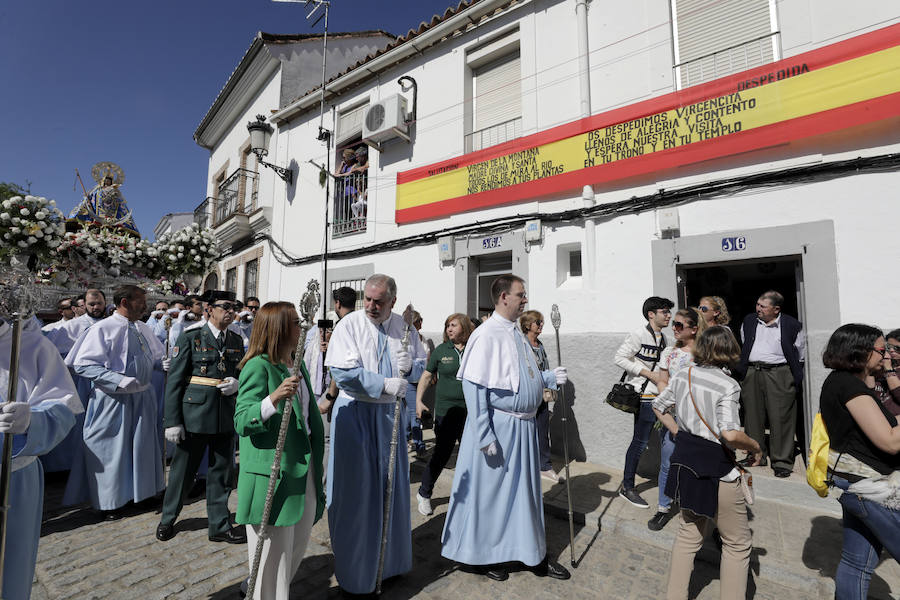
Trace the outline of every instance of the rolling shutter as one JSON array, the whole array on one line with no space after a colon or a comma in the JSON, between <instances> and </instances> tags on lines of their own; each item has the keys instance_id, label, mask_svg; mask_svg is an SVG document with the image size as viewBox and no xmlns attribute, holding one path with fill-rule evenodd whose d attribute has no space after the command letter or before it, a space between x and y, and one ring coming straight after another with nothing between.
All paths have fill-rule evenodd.
<instances>
[{"instance_id":1,"label":"rolling shutter","mask_svg":"<svg viewBox=\"0 0 900 600\"><path fill-rule=\"evenodd\" d=\"M521 93L520 56L518 50L515 53L505 56L474 71L474 130L479 131L519 117L521 116Z\"/></svg>"},{"instance_id":2,"label":"rolling shutter","mask_svg":"<svg viewBox=\"0 0 900 600\"><path fill-rule=\"evenodd\" d=\"M340 113L338 118L337 131L335 138L335 143L340 144L356 136L362 136L362 125L366 110L368 107L368 102L355 108Z\"/></svg>"},{"instance_id":3,"label":"rolling shutter","mask_svg":"<svg viewBox=\"0 0 900 600\"><path fill-rule=\"evenodd\" d=\"M678 68L681 88L688 87L771 62L775 59L772 38L773 28L769 0L672 0L676 17L677 43L676 64Z\"/></svg>"}]
</instances>

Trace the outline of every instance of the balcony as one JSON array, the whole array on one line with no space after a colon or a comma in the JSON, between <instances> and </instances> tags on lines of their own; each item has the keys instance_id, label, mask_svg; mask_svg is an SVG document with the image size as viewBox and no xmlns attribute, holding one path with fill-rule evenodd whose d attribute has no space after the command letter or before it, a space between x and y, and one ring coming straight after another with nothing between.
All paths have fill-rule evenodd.
<instances>
[{"instance_id":1,"label":"balcony","mask_svg":"<svg viewBox=\"0 0 900 600\"><path fill-rule=\"evenodd\" d=\"M215 215L214 226L218 226L234 214L247 215L256 208L258 185L258 173L242 168L238 168L226 180L219 185L218 192L215 202Z\"/></svg>"},{"instance_id":2,"label":"balcony","mask_svg":"<svg viewBox=\"0 0 900 600\"><path fill-rule=\"evenodd\" d=\"M194 211L194 222L198 224L202 228L210 227L211 215L211 208L215 200L215 197L207 197L204 201L200 203Z\"/></svg>"},{"instance_id":3,"label":"balcony","mask_svg":"<svg viewBox=\"0 0 900 600\"><path fill-rule=\"evenodd\" d=\"M465 153L468 153L509 141L522 136L522 121L521 116L513 119L479 130L466 135L464 140L465 144Z\"/></svg>"},{"instance_id":4,"label":"balcony","mask_svg":"<svg viewBox=\"0 0 900 600\"><path fill-rule=\"evenodd\" d=\"M360 171L343 176L334 176L334 205L332 233L332 237L336 238L365 232L367 223L368 187L368 171Z\"/></svg>"}]
</instances>

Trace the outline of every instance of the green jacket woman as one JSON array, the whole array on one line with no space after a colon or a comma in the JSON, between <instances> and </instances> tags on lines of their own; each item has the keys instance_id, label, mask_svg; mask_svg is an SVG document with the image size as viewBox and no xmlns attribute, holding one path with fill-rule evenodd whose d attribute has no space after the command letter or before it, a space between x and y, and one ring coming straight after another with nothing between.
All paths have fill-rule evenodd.
<instances>
[{"instance_id":1,"label":"green jacket woman","mask_svg":"<svg viewBox=\"0 0 900 600\"><path fill-rule=\"evenodd\" d=\"M292 354L301 339L300 321L293 304L286 302L269 302L262 306L255 320L247 352L242 362L234 417L235 429L240 437L240 463L236 522L247 525L248 550L252 562L257 544L262 543L262 558L250 598L286 600L290 597L290 584L304 556L313 524L322 516L325 506L323 483L324 428L305 367L301 362L300 376L292 377L288 367L292 362ZM292 401L292 413L288 425L267 529L268 537L261 541L259 535L285 401Z\"/></svg>"},{"instance_id":2,"label":"green jacket woman","mask_svg":"<svg viewBox=\"0 0 900 600\"><path fill-rule=\"evenodd\" d=\"M260 524L284 405L279 406L277 413L264 422L261 416L262 401L275 391L291 373L285 364L274 364L266 353L248 360L241 371L234 419L236 431L240 437L240 465L238 487L238 505L236 519L241 524ZM306 368L302 365L303 393L293 396L292 424L288 428L281 460L281 469L268 524L276 526L289 526L301 521L305 502L306 477L313 473L317 497L315 521L319 520L324 510L325 500L322 482L324 447L324 429L319 411L312 393ZM306 411L301 409L298 396L302 396L308 405ZM303 421L304 411L309 415L308 433Z\"/></svg>"}]
</instances>

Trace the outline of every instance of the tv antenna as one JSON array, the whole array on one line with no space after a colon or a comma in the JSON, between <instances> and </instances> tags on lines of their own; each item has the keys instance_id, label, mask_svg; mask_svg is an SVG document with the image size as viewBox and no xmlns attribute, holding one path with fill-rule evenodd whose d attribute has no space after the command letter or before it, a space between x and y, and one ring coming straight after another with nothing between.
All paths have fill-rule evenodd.
<instances>
[{"instance_id":1,"label":"tv antenna","mask_svg":"<svg viewBox=\"0 0 900 600\"><path fill-rule=\"evenodd\" d=\"M320 117L319 132L317 138L320 141L328 141L330 137L331 132L323 127L324 121L325 88L326 78L327 51L328 17L331 0L272 0L276 2L303 3L308 10L306 17L307 21L312 21L310 27L314 28L318 23L324 19L322 74L320 101Z\"/></svg>"}]
</instances>

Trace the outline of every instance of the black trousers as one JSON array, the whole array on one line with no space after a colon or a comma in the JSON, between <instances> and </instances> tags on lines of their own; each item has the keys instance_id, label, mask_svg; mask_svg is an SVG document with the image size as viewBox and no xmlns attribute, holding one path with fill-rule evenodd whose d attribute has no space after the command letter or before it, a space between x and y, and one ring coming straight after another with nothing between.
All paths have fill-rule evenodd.
<instances>
[{"instance_id":1,"label":"black trousers","mask_svg":"<svg viewBox=\"0 0 900 600\"><path fill-rule=\"evenodd\" d=\"M186 437L175 448L162 509L161 524L168 525L174 524L182 508L207 447L209 448L209 468L207 476L206 496L208 521L208 531L210 536L222 534L231 528L230 512L227 505L233 479L234 459L234 436L233 432L216 434L199 434L187 432Z\"/></svg>"},{"instance_id":2,"label":"black trousers","mask_svg":"<svg viewBox=\"0 0 900 600\"><path fill-rule=\"evenodd\" d=\"M446 465L453 451L455 444L461 439L467 416L467 408L456 406L449 409L446 414L435 418L435 445L432 456L424 471L418 493L425 498L431 498L435 482Z\"/></svg>"}]
</instances>

